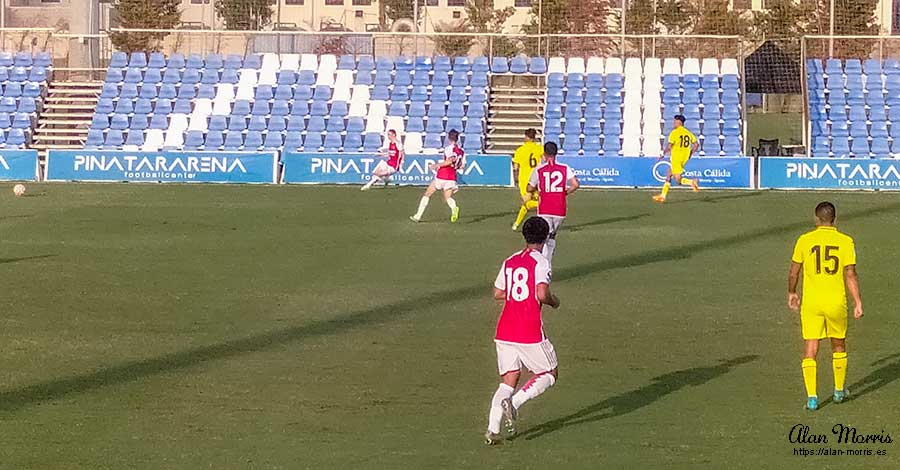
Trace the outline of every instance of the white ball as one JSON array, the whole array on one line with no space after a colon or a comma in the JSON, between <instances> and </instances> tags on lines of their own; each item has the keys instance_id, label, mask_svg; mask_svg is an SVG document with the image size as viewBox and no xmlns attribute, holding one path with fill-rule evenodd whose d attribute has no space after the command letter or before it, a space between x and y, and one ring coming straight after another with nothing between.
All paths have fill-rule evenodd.
<instances>
[{"instance_id":1,"label":"white ball","mask_svg":"<svg viewBox=\"0 0 900 470\"><path fill-rule=\"evenodd\" d=\"M24 185L20 184L16 184L13 189L15 195L20 197L24 195L26 192L26 188Z\"/></svg>"}]
</instances>

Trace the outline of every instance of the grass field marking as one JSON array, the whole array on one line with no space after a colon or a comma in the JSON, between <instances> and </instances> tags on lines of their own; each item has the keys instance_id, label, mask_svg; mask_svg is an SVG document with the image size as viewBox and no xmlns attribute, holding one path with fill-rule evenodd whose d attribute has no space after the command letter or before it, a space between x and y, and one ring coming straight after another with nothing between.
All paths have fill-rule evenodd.
<instances>
[{"instance_id":1,"label":"grass field marking","mask_svg":"<svg viewBox=\"0 0 900 470\"><path fill-rule=\"evenodd\" d=\"M490 282L482 284L429 294L416 298L349 313L338 317L211 345L193 348L152 358L127 362L88 373L57 379L0 392L0 412L13 412L30 405L117 384L126 383L174 370L187 368L207 362L260 351L308 338L333 334L361 326L374 324L392 319L416 310L482 296L489 296ZM763 237L795 231L810 226L810 221L787 224L667 249L657 249L642 253L618 257L561 269L554 274L555 280L567 280L611 270L638 266L658 262L683 259L703 251L737 245ZM900 202L844 214L840 220L848 220L900 209Z\"/></svg>"},{"instance_id":2,"label":"grass field marking","mask_svg":"<svg viewBox=\"0 0 900 470\"><path fill-rule=\"evenodd\" d=\"M568 415L554 419L527 429L515 437L530 440L571 426L599 421L620 416L650 405L658 400L687 386L700 386L729 372L733 367L757 360L759 355L746 355L723 361L716 365L677 370L653 378L649 384L640 387L600 401Z\"/></svg>"}]
</instances>

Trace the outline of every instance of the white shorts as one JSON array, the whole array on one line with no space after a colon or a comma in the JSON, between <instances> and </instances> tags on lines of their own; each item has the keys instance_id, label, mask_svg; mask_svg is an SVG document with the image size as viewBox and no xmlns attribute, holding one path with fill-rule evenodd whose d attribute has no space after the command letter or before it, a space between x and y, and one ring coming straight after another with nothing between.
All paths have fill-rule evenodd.
<instances>
[{"instance_id":1,"label":"white shorts","mask_svg":"<svg viewBox=\"0 0 900 470\"><path fill-rule=\"evenodd\" d=\"M458 186L457 181L453 180L448 180L437 178L435 178L434 181L435 188L440 191L449 190L458 191Z\"/></svg>"},{"instance_id":2,"label":"white shorts","mask_svg":"<svg viewBox=\"0 0 900 470\"><path fill-rule=\"evenodd\" d=\"M373 173L380 173L384 175L391 175L397 172L397 169L394 168L387 164L387 161L381 160L376 166Z\"/></svg>"},{"instance_id":3,"label":"white shorts","mask_svg":"<svg viewBox=\"0 0 900 470\"><path fill-rule=\"evenodd\" d=\"M548 223L550 229L549 233L552 235L556 234L566 218L564 217L550 215L538 215L542 218Z\"/></svg>"},{"instance_id":4,"label":"white shorts","mask_svg":"<svg viewBox=\"0 0 900 470\"><path fill-rule=\"evenodd\" d=\"M535 374L545 373L557 368L558 364L553 344L546 338L541 343L527 344L495 341L497 353L499 375L503 375L509 372L520 370L523 365L530 371Z\"/></svg>"}]
</instances>

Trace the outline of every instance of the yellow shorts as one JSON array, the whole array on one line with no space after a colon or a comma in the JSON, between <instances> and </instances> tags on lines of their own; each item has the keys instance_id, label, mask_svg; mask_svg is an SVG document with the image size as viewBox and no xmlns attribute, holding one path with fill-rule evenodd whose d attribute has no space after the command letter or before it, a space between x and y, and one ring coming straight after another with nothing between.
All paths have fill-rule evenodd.
<instances>
[{"instance_id":1,"label":"yellow shorts","mask_svg":"<svg viewBox=\"0 0 900 470\"><path fill-rule=\"evenodd\" d=\"M802 335L804 340L812 340L828 338L837 338L842 339L846 337L848 322L848 315L846 305L836 308L832 307L824 308L809 306L811 307L801 307L801 323Z\"/></svg>"},{"instance_id":2,"label":"yellow shorts","mask_svg":"<svg viewBox=\"0 0 900 470\"><path fill-rule=\"evenodd\" d=\"M684 168L690 157L677 157L673 156L671 160L671 168L672 174L676 175L680 175L684 172Z\"/></svg>"},{"instance_id":3,"label":"yellow shorts","mask_svg":"<svg viewBox=\"0 0 900 470\"><path fill-rule=\"evenodd\" d=\"M528 184L527 183L523 185L521 183L519 186L521 196L526 197L530 197L532 201L533 200L537 200L538 198L537 193L531 194L528 193L527 188Z\"/></svg>"}]
</instances>

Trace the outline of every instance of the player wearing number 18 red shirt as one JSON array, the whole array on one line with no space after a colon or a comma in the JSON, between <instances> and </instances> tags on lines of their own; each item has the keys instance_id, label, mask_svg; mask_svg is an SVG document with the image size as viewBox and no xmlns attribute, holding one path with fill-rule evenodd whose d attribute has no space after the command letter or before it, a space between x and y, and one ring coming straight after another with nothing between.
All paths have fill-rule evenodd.
<instances>
[{"instance_id":1,"label":"player wearing number 18 red shirt","mask_svg":"<svg viewBox=\"0 0 900 470\"><path fill-rule=\"evenodd\" d=\"M539 195L538 215L549 223L550 231L549 236L543 248L543 254L551 263L556 244L557 233L567 214L567 196L573 193L579 188L580 184L572 169L568 166L557 162L556 158L558 149L555 142L547 142L544 146L543 163L532 172L528 187L528 192Z\"/></svg>"},{"instance_id":2,"label":"player wearing number 18 red shirt","mask_svg":"<svg viewBox=\"0 0 900 470\"><path fill-rule=\"evenodd\" d=\"M557 377L558 364L553 346L543 332L542 305L559 308L559 299L550 291L551 273L550 262L540 253L550 231L549 223L539 217L532 217L526 221L521 229L527 246L505 260L494 283L494 298L505 302L497 325L495 339L499 373L502 380L492 399L486 436L486 444L494 444L500 441L500 422L505 419L507 432L513 435L518 410L525 402L538 396L555 384ZM535 375L516 393L522 365Z\"/></svg>"}]
</instances>

